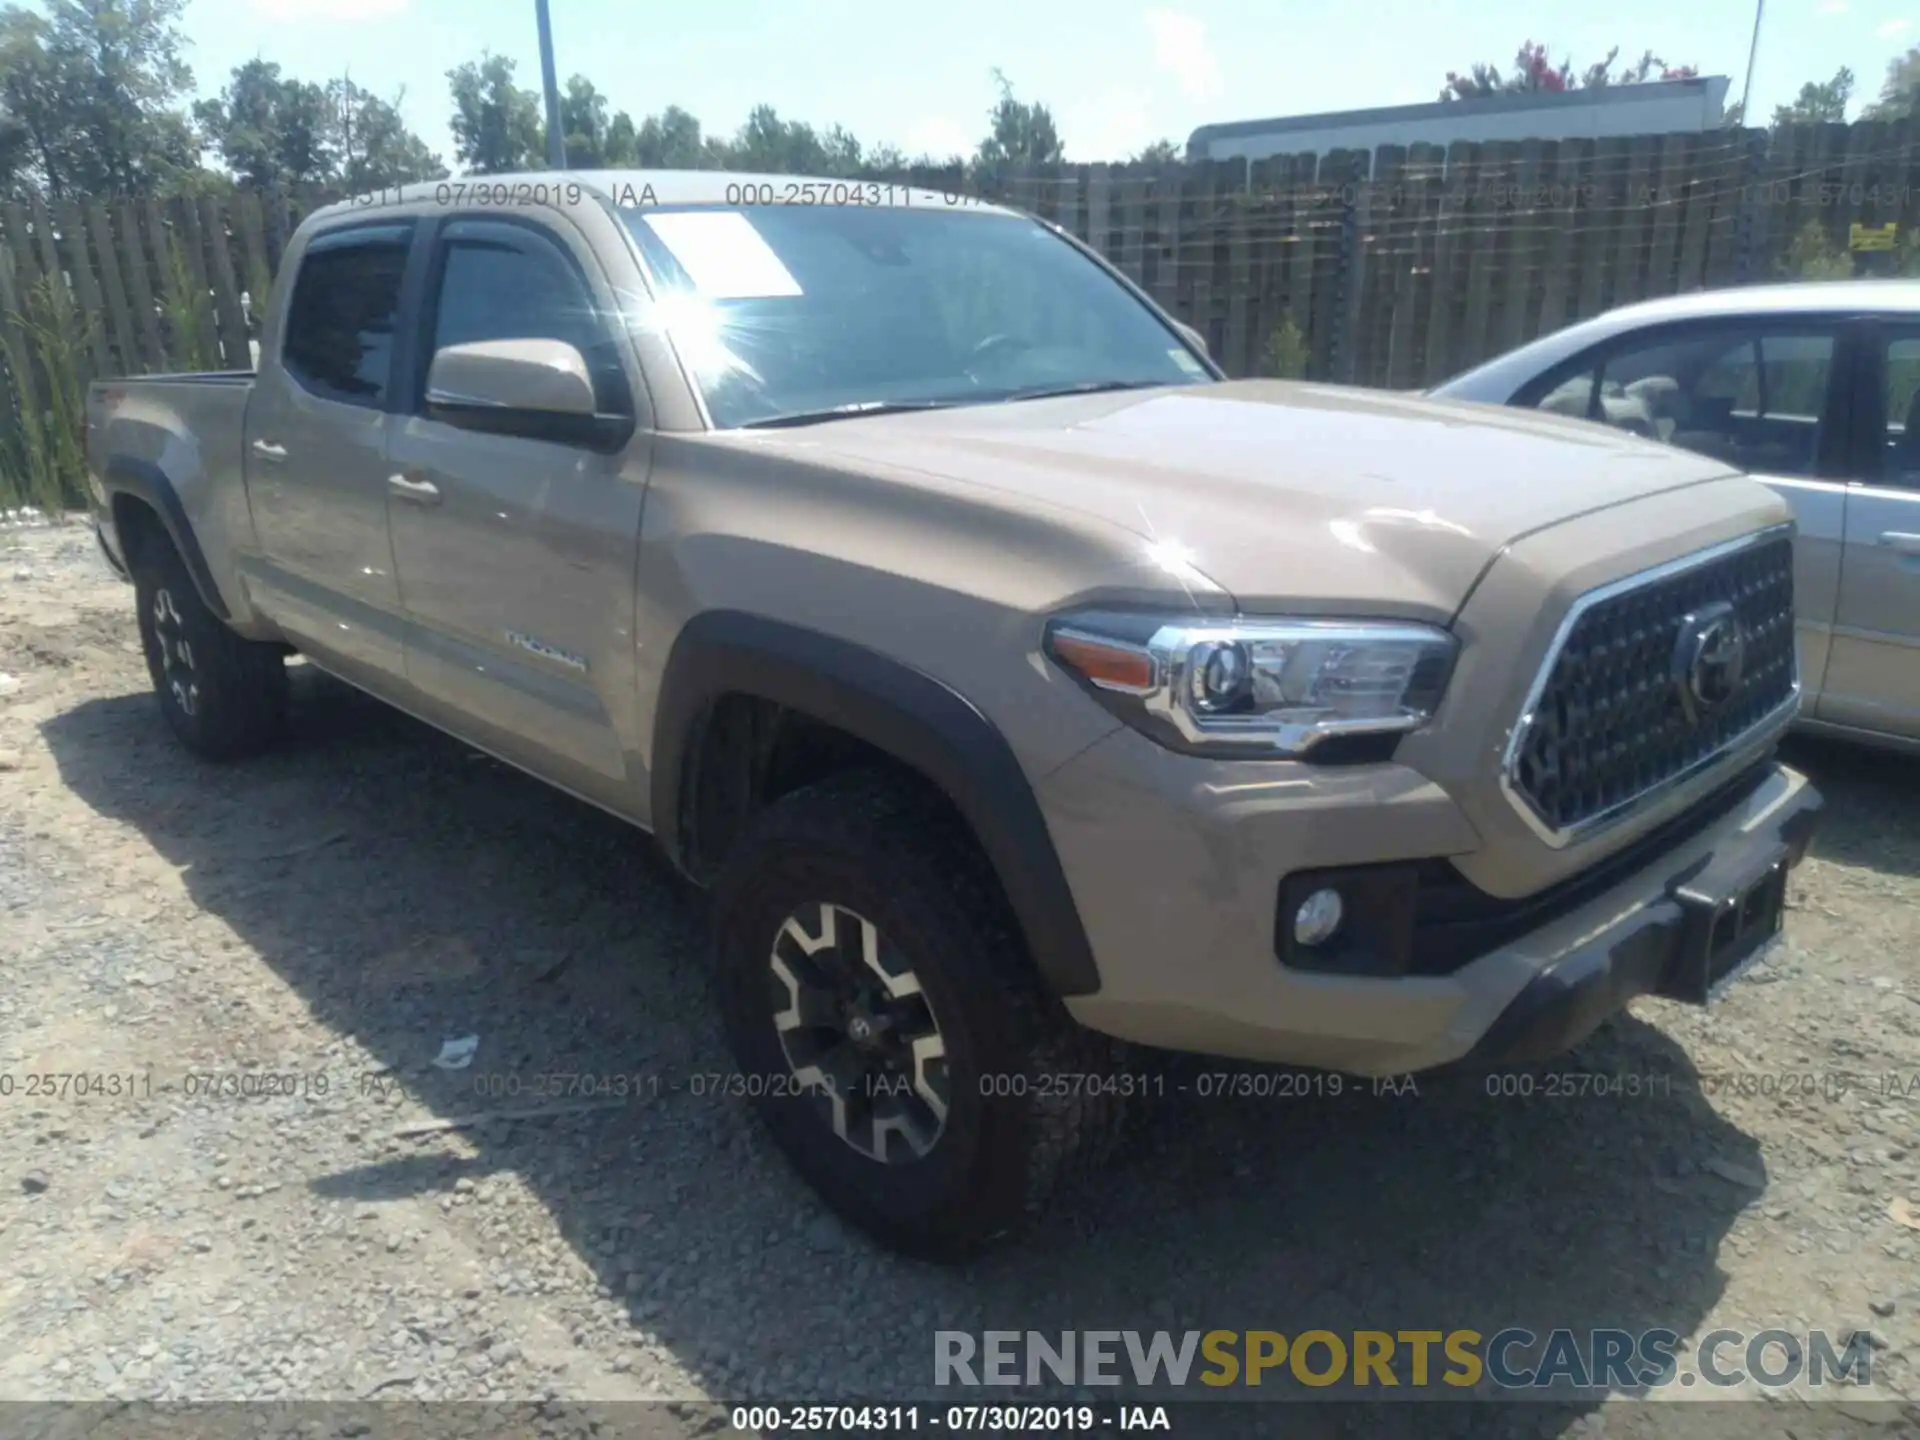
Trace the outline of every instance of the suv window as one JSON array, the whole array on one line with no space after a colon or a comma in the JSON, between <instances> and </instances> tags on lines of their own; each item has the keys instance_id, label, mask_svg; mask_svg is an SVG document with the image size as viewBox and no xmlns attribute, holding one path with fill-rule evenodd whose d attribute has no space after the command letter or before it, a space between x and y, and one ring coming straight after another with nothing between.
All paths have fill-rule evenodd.
<instances>
[{"instance_id":1,"label":"suv window","mask_svg":"<svg viewBox=\"0 0 1920 1440\"><path fill-rule=\"evenodd\" d=\"M1605 359L1598 378L1596 419L1694 451L1754 473L1806 477L1816 472L1822 419L1832 368L1834 337L1830 334L1714 330L1687 333L1617 350Z\"/></svg>"},{"instance_id":2,"label":"suv window","mask_svg":"<svg viewBox=\"0 0 1920 1440\"><path fill-rule=\"evenodd\" d=\"M1920 489L1920 336L1909 335L1892 339L1888 344L1885 357L1886 390L1884 415L1886 428L1882 478L1889 484Z\"/></svg>"},{"instance_id":3,"label":"suv window","mask_svg":"<svg viewBox=\"0 0 1920 1440\"><path fill-rule=\"evenodd\" d=\"M411 238L410 232L390 228L364 237L320 238L303 258L289 306L281 357L283 366L304 388L331 400L379 409L388 394L400 290Z\"/></svg>"},{"instance_id":4,"label":"suv window","mask_svg":"<svg viewBox=\"0 0 1920 1440\"><path fill-rule=\"evenodd\" d=\"M631 413L616 348L581 277L564 258L544 243L458 237L445 244L433 332L433 349L457 344L508 339L552 339L572 344L586 359L595 384L597 408L604 413Z\"/></svg>"}]
</instances>

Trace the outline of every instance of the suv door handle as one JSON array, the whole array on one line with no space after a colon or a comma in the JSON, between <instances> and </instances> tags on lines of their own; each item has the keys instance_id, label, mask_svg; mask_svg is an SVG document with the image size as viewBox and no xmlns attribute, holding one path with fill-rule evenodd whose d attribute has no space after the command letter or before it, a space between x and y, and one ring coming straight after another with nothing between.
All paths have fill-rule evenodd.
<instances>
[{"instance_id":1,"label":"suv door handle","mask_svg":"<svg viewBox=\"0 0 1920 1440\"><path fill-rule=\"evenodd\" d=\"M262 460L273 463L281 463L287 459L288 453L285 447L265 440L256 439L251 446L253 453Z\"/></svg>"},{"instance_id":2,"label":"suv door handle","mask_svg":"<svg viewBox=\"0 0 1920 1440\"><path fill-rule=\"evenodd\" d=\"M1905 555L1920 555L1920 533L1888 531L1878 535L1878 543Z\"/></svg>"},{"instance_id":3,"label":"suv door handle","mask_svg":"<svg viewBox=\"0 0 1920 1440\"><path fill-rule=\"evenodd\" d=\"M431 481L412 479L403 474L396 473L389 476L388 485L394 497L413 504L431 506L440 503L441 492Z\"/></svg>"}]
</instances>

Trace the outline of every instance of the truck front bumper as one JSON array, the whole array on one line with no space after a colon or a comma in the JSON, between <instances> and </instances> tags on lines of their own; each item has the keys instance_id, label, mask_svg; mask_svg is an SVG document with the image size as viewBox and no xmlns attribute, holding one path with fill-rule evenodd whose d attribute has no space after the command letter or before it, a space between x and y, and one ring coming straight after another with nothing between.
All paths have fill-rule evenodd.
<instances>
[{"instance_id":1,"label":"truck front bumper","mask_svg":"<svg viewBox=\"0 0 1920 1440\"><path fill-rule=\"evenodd\" d=\"M1783 905L1786 872L1804 857L1822 801L1806 777L1773 761L1745 771L1663 833L1644 837L1549 895L1502 902L1472 891L1482 939L1436 964L1444 924L1415 932L1408 973L1342 973L1336 968L1301 969L1282 960L1286 883L1299 873L1402 868L1461 883L1444 858L1477 849L1478 836L1444 792L1400 766L1333 768L1194 761L1124 731L1070 762L1039 787L1043 805L1100 972L1100 990L1064 1002L1082 1024L1125 1040L1176 1050L1377 1075L1521 1062L1561 1052L1640 994L1700 1001L1770 949ZM1455 906L1447 944L1463 932Z\"/></svg>"}]
</instances>

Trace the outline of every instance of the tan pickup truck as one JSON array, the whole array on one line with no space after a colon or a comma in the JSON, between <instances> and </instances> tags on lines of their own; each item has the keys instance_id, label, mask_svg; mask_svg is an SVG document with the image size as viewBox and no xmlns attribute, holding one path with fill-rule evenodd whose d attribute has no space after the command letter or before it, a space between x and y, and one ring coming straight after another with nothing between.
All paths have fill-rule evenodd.
<instances>
[{"instance_id":1,"label":"tan pickup truck","mask_svg":"<svg viewBox=\"0 0 1920 1440\"><path fill-rule=\"evenodd\" d=\"M714 980L744 1084L782 1149L833 1206L892 1245L933 1257L964 1254L1032 1213L1067 1172L1104 1150L1128 1101L1165 1092L1129 1044L1375 1075L1527 1061L1568 1047L1638 994L1703 1003L1770 948L1820 801L1772 751L1796 710L1790 513L1775 494L1719 464L1576 420L1308 384L1225 380L1204 346L1097 255L1051 224L957 196L854 182L610 171L428 184L322 210L300 226L267 309L258 374L155 377L95 387L87 442L102 546L134 583L140 632L165 721L199 755L234 758L271 743L286 719L289 652L650 832L712 902Z\"/></svg>"}]
</instances>

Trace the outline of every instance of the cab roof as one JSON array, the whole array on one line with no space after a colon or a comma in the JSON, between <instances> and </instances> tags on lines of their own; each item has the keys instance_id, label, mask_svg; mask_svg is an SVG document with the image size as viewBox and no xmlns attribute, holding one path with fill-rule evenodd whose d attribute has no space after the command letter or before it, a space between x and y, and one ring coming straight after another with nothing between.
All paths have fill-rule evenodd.
<instances>
[{"instance_id":1,"label":"cab roof","mask_svg":"<svg viewBox=\"0 0 1920 1440\"><path fill-rule=\"evenodd\" d=\"M352 211L363 213L372 204L391 206L421 201L488 209L490 196L501 195L497 205L538 204L557 187L595 194L618 208L641 208L660 205L794 204L895 206L1006 214L1019 213L966 191L916 187L889 181L710 170L571 169L470 176L412 183L342 200L317 211L314 218ZM754 186L754 199L742 202L741 187Z\"/></svg>"}]
</instances>

